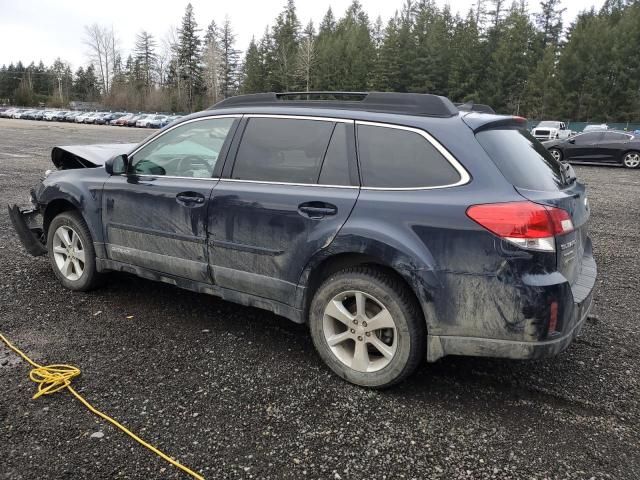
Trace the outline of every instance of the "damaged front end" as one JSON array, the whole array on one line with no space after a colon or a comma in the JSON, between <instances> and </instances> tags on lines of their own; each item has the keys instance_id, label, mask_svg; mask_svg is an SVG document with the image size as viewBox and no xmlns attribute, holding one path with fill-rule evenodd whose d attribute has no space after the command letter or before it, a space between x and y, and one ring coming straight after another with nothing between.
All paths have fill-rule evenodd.
<instances>
[{"instance_id":1,"label":"damaged front end","mask_svg":"<svg viewBox=\"0 0 640 480\"><path fill-rule=\"evenodd\" d=\"M31 195L32 206L22 208L15 204L8 206L8 213L15 230L28 253L34 256L40 256L47 253L46 244L46 239L43 227L43 216L36 199L35 193L32 190Z\"/></svg>"}]
</instances>

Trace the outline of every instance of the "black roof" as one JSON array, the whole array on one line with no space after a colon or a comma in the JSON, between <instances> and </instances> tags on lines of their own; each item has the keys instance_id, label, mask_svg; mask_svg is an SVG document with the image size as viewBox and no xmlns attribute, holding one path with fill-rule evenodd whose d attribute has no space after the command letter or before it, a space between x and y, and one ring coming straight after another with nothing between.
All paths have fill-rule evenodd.
<instances>
[{"instance_id":1,"label":"black roof","mask_svg":"<svg viewBox=\"0 0 640 480\"><path fill-rule=\"evenodd\" d=\"M451 117L459 114L459 110L447 97L429 94L384 92L322 92L261 93L236 96L228 98L214 105L209 109L216 109L247 106L251 107L274 106L341 109L388 113L416 115L434 117Z\"/></svg>"}]
</instances>

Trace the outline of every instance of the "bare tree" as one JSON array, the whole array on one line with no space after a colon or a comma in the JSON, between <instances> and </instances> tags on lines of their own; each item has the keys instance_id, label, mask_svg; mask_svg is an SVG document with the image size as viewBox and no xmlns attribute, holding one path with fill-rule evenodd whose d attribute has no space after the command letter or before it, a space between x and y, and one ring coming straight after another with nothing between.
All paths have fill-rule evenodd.
<instances>
[{"instance_id":1,"label":"bare tree","mask_svg":"<svg viewBox=\"0 0 640 480\"><path fill-rule=\"evenodd\" d=\"M203 54L204 70L204 78L206 89L211 99L214 104L220 100L221 92L220 72L222 64L222 57L220 47L216 39L210 39L205 45Z\"/></svg>"},{"instance_id":2,"label":"bare tree","mask_svg":"<svg viewBox=\"0 0 640 480\"><path fill-rule=\"evenodd\" d=\"M298 52L296 64L299 78L301 78L307 93L310 89L311 72L315 64L316 51L315 50L315 33L313 25L310 21L304 32L298 47Z\"/></svg>"},{"instance_id":3,"label":"bare tree","mask_svg":"<svg viewBox=\"0 0 640 480\"><path fill-rule=\"evenodd\" d=\"M118 42L113 27L107 27L95 23L89 26L85 26L85 37L84 41L85 45L89 47L89 58L98 68L99 79L104 95L108 95L111 88L111 81L114 72L114 68L118 54Z\"/></svg>"}]
</instances>

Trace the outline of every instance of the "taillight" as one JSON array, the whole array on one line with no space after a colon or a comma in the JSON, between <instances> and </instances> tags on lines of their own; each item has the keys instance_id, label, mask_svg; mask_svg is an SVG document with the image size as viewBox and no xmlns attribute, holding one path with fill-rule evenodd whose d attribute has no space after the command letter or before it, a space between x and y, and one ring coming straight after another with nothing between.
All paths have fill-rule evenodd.
<instances>
[{"instance_id":1,"label":"taillight","mask_svg":"<svg viewBox=\"0 0 640 480\"><path fill-rule=\"evenodd\" d=\"M469 207L466 212L467 216L486 229L503 239L523 248L544 251L555 251L555 236L565 234L574 230L573 223L567 211L559 208L542 205L528 201L516 202L474 205Z\"/></svg>"}]
</instances>

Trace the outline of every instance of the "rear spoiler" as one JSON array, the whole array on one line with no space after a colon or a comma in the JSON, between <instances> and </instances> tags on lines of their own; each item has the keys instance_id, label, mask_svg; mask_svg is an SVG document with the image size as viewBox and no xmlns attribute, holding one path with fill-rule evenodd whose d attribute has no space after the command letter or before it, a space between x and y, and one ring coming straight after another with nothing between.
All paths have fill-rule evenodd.
<instances>
[{"instance_id":1,"label":"rear spoiler","mask_svg":"<svg viewBox=\"0 0 640 480\"><path fill-rule=\"evenodd\" d=\"M483 130L498 128L525 128L527 124L526 118L516 116L498 115L494 115L482 113L470 113L463 116L462 120L476 133Z\"/></svg>"},{"instance_id":2,"label":"rear spoiler","mask_svg":"<svg viewBox=\"0 0 640 480\"><path fill-rule=\"evenodd\" d=\"M492 114L496 114L495 110L491 106L484 104L479 104L472 102L467 102L465 103L455 103L455 105L460 111L467 112L474 112Z\"/></svg>"}]
</instances>

